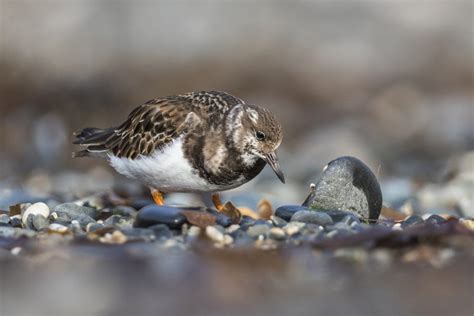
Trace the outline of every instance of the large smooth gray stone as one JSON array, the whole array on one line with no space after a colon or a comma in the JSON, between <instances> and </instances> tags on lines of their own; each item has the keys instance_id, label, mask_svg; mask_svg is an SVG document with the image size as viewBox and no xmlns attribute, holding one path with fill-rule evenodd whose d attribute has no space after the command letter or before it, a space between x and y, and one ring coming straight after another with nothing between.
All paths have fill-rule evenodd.
<instances>
[{"instance_id":1,"label":"large smooth gray stone","mask_svg":"<svg viewBox=\"0 0 474 316\"><path fill-rule=\"evenodd\" d=\"M380 186L375 176L368 166L358 159L353 157L341 157L334 160L329 163L312 191L303 204L303 205L314 209L327 210L342 210L352 212L363 218L368 218L372 220L377 220L381 212L382 202L382 195Z\"/></svg>"}]
</instances>

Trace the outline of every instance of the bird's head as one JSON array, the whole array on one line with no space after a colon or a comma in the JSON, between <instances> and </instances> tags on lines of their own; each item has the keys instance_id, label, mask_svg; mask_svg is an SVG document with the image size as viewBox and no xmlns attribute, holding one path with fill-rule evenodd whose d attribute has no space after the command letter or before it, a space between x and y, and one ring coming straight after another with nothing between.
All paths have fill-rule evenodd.
<instances>
[{"instance_id":1,"label":"bird's head","mask_svg":"<svg viewBox=\"0 0 474 316\"><path fill-rule=\"evenodd\" d=\"M280 180L284 183L285 179L277 158L276 151L280 145L283 137L281 125L272 113L265 108L253 105L242 104L234 107L228 115L227 122L228 130L234 146L242 155L243 162L251 167L258 159L262 159L269 164Z\"/></svg>"}]
</instances>

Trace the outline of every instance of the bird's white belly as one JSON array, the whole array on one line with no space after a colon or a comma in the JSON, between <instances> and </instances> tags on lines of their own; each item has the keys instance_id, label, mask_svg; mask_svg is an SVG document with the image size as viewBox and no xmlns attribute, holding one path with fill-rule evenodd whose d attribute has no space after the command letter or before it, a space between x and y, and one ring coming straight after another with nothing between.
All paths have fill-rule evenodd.
<instances>
[{"instance_id":1,"label":"bird's white belly","mask_svg":"<svg viewBox=\"0 0 474 316\"><path fill-rule=\"evenodd\" d=\"M135 159L121 158L111 155L109 157L110 164L118 172L126 176L137 180L149 186L164 192L205 192L226 190L237 186L243 183L236 183L235 185L224 187L212 184L200 177L197 171L191 165L185 157L182 148L182 139L178 139L168 146L160 150L155 151L151 156L141 156Z\"/></svg>"}]
</instances>

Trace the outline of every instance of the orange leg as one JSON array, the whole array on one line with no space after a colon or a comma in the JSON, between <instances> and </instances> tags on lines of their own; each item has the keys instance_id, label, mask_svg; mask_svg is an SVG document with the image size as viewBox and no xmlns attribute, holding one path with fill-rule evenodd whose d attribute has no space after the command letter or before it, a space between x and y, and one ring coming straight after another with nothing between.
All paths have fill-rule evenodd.
<instances>
[{"instance_id":1,"label":"orange leg","mask_svg":"<svg viewBox=\"0 0 474 316\"><path fill-rule=\"evenodd\" d=\"M152 196L155 203L160 206L164 205L164 201L163 194L159 191L155 189L152 188L151 191Z\"/></svg>"},{"instance_id":2,"label":"orange leg","mask_svg":"<svg viewBox=\"0 0 474 316\"><path fill-rule=\"evenodd\" d=\"M223 204L218 193L213 193L211 196L214 205L218 211L226 215L232 219L232 223L236 224L240 222L242 215L240 211L231 203L233 202L227 202Z\"/></svg>"},{"instance_id":3,"label":"orange leg","mask_svg":"<svg viewBox=\"0 0 474 316\"><path fill-rule=\"evenodd\" d=\"M218 193L212 193L211 197L214 204L214 205L218 211L223 211L224 207L224 205L223 205L219 195Z\"/></svg>"}]
</instances>

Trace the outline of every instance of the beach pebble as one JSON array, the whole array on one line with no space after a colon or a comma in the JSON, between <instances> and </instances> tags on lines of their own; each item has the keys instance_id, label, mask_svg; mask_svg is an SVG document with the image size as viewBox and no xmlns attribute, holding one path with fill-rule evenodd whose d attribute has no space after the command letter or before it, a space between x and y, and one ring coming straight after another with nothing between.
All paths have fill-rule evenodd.
<instances>
[{"instance_id":1,"label":"beach pebble","mask_svg":"<svg viewBox=\"0 0 474 316\"><path fill-rule=\"evenodd\" d=\"M424 223L424 221L422 217L417 215L413 215L408 217L401 223L401 225L402 229L422 224Z\"/></svg>"},{"instance_id":2,"label":"beach pebble","mask_svg":"<svg viewBox=\"0 0 474 316\"><path fill-rule=\"evenodd\" d=\"M291 222L298 222L316 224L324 226L328 225L333 223L332 219L330 216L323 212L311 211L303 210L295 213L291 218Z\"/></svg>"},{"instance_id":3,"label":"beach pebble","mask_svg":"<svg viewBox=\"0 0 474 316\"><path fill-rule=\"evenodd\" d=\"M28 216L31 215L41 215L45 218L47 218L48 217L50 213L50 209L49 208L45 203L41 202L38 202L31 205L26 209L22 215L22 220L23 224L27 225Z\"/></svg>"},{"instance_id":4,"label":"beach pebble","mask_svg":"<svg viewBox=\"0 0 474 316\"><path fill-rule=\"evenodd\" d=\"M161 239L168 239L172 237L173 237L173 233L167 225L163 224L157 224L147 227L152 230L154 232L156 239L160 240Z\"/></svg>"},{"instance_id":5,"label":"beach pebble","mask_svg":"<svg viewBox=\"0 0 474 316\"><path fill-rule=\"evenodd\" d=\"M154 204L143 207L138 213L136 217L134 227L141 227L145 228L157 224L164 224L173 229L180 228L186 221L185 216L181 214L182 209L176 207L164 206L160 206Z\"/></svg>"},{"instance_id":6,"label":"beach pebble","mask_svg":"<svg viewBox=\"0 0 474 316\"><path fill-rule=\"evenodd\" d=\"M4 224L7 225L10 221L10 217L6 214L0 214L0 224Z\"/></svg>"},{"instance_id":7,"label":"beach pebble","mask_svg":"<svg viewBox=\"0 0 474 316\"><path fill-rule=\"evenodd\" d=\"M277 240L285 240L286 236L285 232L282 228L278 227L272 227L269 232L270 239L271 238Z\"/></svg>"},{"instance_id":8,"label":"beach pebble","mask_svg":"<svg viewBox=\"0 0 474 316\"><path fill-rule=\"evenodd\" d=\"M65 226L60 224L54 223L53 223L48 226L49 231L59 233L66 233L68 231L68 227Z\"/></svg>"},{"instance_id":9,"label":"beach pebble","mask_svg":"<svg viewBox=\"0 0 474 316\"><path fill-rule=\"evenodd\" d=\"M259 224L252 226L247 229L247 233L250 237L255 238L261 235L266 236L269 234L270 228L268 225L264 224Z\"/></svg>"},{"instance_id":10,"label":"beach pebble","mask_svg":"<svg viewBox=\"0 0 474 316\"><path fill-rule=\"evenodd\" d=\"M286 221L290 221L291 217L297 212L303 210L309 210L307 209L309 208L298 205L284 205L277 208L274 215Z\"/></svg>"},{"instance_id":11,"label":"beach pebble","mask_svg":"<svg viewBox=\"0 0 474 316\"><path fill-rule=\"evenodd\" d=\"M205 231L207 236L212 240L219 243L223 243L225 234L219 229L215 226L207 226Z\"/></svg>"},{"instance_id":12,"label":"beach pebble","mask_svg":"<svg viewBox=\"0 0 474 316\"><path fill-rule=\"evenodd\" d=\"M65 215L71 219L75 219L76 216L83 215L87 215L95 220L99 219L100 213L97 209L90 207L86 206L82 206L74 203L64 203L56 206L54 210L61 218L61 215Z\"/></svg>"},{"instance_id":13,"label":"beach pebble","mask_svg":"<svg viewBox=\"0 0 474 316\"><path fill-rule=\"evenodd\" d=\"M32 223L33 227L38 231L43 229L47 227L49 223L47 219L42 215L41 214L37 214L33 216Z\"/></svg>"},{"instance_id":14,"label":"beach pebble","mask_svg":"<svg viewBox=\"0 0 474 316\"><path fill-rule=\"evenodd\" d=\"M300 231L305 225L305 223L299 222L291 222L284 226L283 229L287 235L291 236L296 234L300 232Z\"/></svg>"},{"instance_id":15,"label":"beach pebble","mask_svg":"<svg viewBox=\"0 0 474 316\"><path fill-rule=\"evenodd\" d=\"M380 186L375 176L368 166L358 159L353 157L340 157L328 163L318 181L312 189L304 204L314 209L329 210L342 210L352 212L364 218L378 219L381 211L382 203L382 195Z\"/></svg>"},{"instance_id":16,"label":"beach pebble","mask_svg":"<svg viewBox=\"0 0 474 316\"><path fill-rule=\"evenodd\" d=\"M271 222L272 222L274 226L278 227L282 227L286 225L288 222L285 220L277 216L273 215L271 217Z\"/></svg>"}]
</instances>

